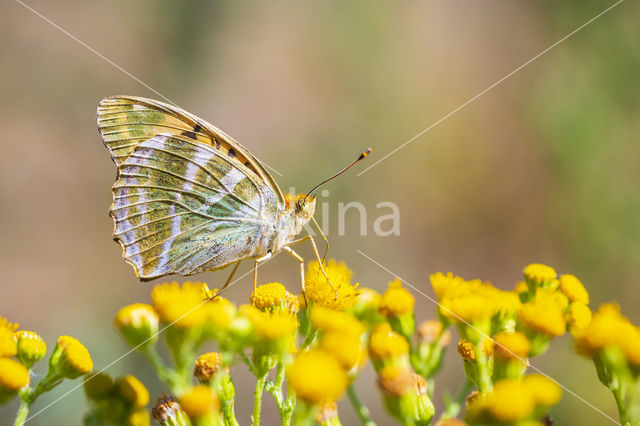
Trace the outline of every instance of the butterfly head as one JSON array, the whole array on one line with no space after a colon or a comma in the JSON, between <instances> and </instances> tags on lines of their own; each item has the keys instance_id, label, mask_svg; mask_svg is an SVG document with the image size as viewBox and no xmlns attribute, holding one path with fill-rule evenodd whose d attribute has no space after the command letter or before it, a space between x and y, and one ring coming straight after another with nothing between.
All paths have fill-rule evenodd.
<instances>
[{"instance_id":1,"label":"butterfly head","mask_svg":"<svg viewBox=\"0 0 640 426\"><path fill-rule=\"evenodd\" d=\"M312 218L315 212L316 204L316 196L312 195L310 196L302 193L300 194L287 194L285 197L288 209L292 209L297 219L306 223Z\"/></svg>"}]
</instances>

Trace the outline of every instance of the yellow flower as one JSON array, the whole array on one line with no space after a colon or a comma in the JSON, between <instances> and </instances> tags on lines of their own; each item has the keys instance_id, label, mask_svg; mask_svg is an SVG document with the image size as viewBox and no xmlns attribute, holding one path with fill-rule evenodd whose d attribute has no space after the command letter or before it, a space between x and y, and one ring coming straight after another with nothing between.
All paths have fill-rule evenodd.
<instances>
[{"instance_id":1,"label":"yellow flower","mask_svg":"<svg viewBox=\"0 0 640 426\"><path fill-rule=\"evenodd\" d=\"M530 343L523 333L515 332L508 332L505 331L497 333L494 337L495 345L495 353L497 358L508 359L518 359L522 360L528 356L530 349Z\"/></svg>"},{"instance_id":2,"label":"yellow flower","mask_svg":"<svg viewBox=\"0 0 640 426\"><path fill-rule=\"evenodd\" d=\"M405 338L399 334L393 331L388 323L381 323L375 327L370 337L369 344L369 351L372 358L379 359L386 359L401 356L408 354L409 348L409 344Z\"/></svg>"},{"instance_id":3,"label":"yellow flower","mask_svg":"<svg viewBox=\"0 0 640 426\"><path fill-rule=\"evenodd\" d=\"M160 318L164 323L171 324L184 328L194 328L200 326L205 322L206 318L205 310L201 309L202 305L206 304L203 289L205 285L201 283L191 282L185 282L181 285L176 282L164 283L155 286L151 293L154 308Z\"/></svg>"},{"instance_id":4,"label":"yellow flower","mask_svg":"<svg viewBox=\"0 0 640 426\"><path fill-rule=\"evenodd\" d=\"M545 335L550 337L563 335L566 329L566 324L561 307L555 301L537 299L531 302L523 304L518 314L518 318L528 329Z\"/></svg>"},{"instance_id":5,"label":"yellow flower","mask_svg":"<svg viewBox=\"0 0 640 426\"><path fill-rule=\"evenodd\" d=\"M323 267L330 281L329 283L323 275L318 262L309 262L305 287L305 293L307 298L317 304L334 309L343 310L352 307L357 300L359 293L357 290L357 284L353 287L350 282L352 271L348 269L344 261L339 263L332 259Z\"/></svg>"},{"instance_id":6,"label":"yellow flower","mask_svg":"<svg viewBox=\"0 0 640 426\"><path fill-rule=\"evenodd\" d=\"M538 405L549 407L558 403L561 397L561 390L559 386L551 380L544 376L537 374L531 374L524 377L522 381L522 385L525 389L533 398L537 406Z\"/></svg>"},{"instance_id":7,"label":"yellow flower","mask_svg":"<svg viewBox=\"0 0 640 426\"><path fill-rule=\"evenodd\" d=\"M359 336L363 334L366 330L363 324L355 318L352 314L345 312L337 311L317 305L314 305L310 312L310 319L312 324L316 329L327 332L332 331L340 331Z\"/></svg>"},{"instance_id":8,"label":"yellow flower","mask_svg":"<svg viewBox=\"0 0 640 426\"><path fill-rule=\"evenodd\" d=\"M286 289L282 284L274 282L262 285L257 287L255 293L252 293L250 300L253 306L263 311L273 311L295 313L298 309L298 305L297 298L286 290Z\"/></svg>"},{"instance_id":9,"label":"yellow flower","mask_svg":"<svg viewBox=\"0 0 640 426\"><path fill-rule=\"evenodd\" d=\"M416 384L413 371L406 367L394 365L390 365L382 368L378 373L379 377L378 379L380 387L387 393L397 396L403 396L412 390Z\"/></svg>"},{"instance_id":10,"label":"yellow flower","mask_svg":"<svg viewBox=\"0 0 640 426\"><path fill-rule=\"evenodd\" d=\"M592 317L591 311L587 305L583 303L579 302L574 302L570 304L567 314L566 314L571 333L575 335L579 334L585 330L589 325L591 321Z\"/></svg>"},{"instance_id":11,"label":"yellow flower","mask_svg":"<svg viewBox=\"0 0 640 426\"><path fill-rule=\"evenodd\" d=\"M534 299L536 302L547 303L551 303L555 304L563 311L568 307L569 303L569 299L562 293L550 288L542 288L537 291Z\"/></svg>"},{"instance_id":12,"label":"yellow flower","mask_svg":"<svg viewBox=\"0 0 640 426\"><path fill-rule=\"evenodd\" d=\"M528 292L528 288L526 283L524 281L520 281L515 285L514 290L514 292L519 294Z\"/></svg>"},{"instance_id":13,"label":"yellow flower","mask_svg":"<svg viewBox=\"0 0 640 426\"><path fill-rule=\"evenodd\" d=\"M219 296L212 300L208 301L197 310L202 310L207 324L214 332L227 330L231 327L237 311L236 307L228 300Z\"/></svg>"},{"instance_id":14,"label":"yellow flower","mask_svg":"<svg viewBox=\"0 0 640 426\"><path fill-rule=\"evenodd\" d=\"M358 287L359 294L354 308L356 311L377 310L380 304L381 298L380 294L376 291L370 288L364 287Z\"/></svg>"},{"instance_id":15,"label":"yellow flower","mask_svg":"<svg viewBox=\"0 0 640 426\"><path fill-rule=\"evenodd\" d=\"M446 275L439 272L438 273L430 275L430 281L433 289L438 299L442 299L446 294L452 292L459 293L463 293L466 289L470 289L471 286L469 282L458 276L454 276L450 271Z\"/></svg>"},{"instance_id":16,"label":"yellow flower","mask_svg":"<svg viewBox=\"0 0 640 426\"><path fill-rule=\"evenodd\" d=\"M263 314L262 317L254 322L254 326L258 335L269 340L274 340L285 337L293 336L296 332L298 323L296 318L294 315L286 313L274 313L272 314Z\"/></svg>"},{"instance_id":17,"label":"yellow flower","mask_svg":"<svg viewBox=\"0 0 640 426\"><path fill-rule=\"evenodd\" d=\"M154 344L157 340L157 336L159 320L158 315L151 305L136 303L121 308L116 315L114 321L114 326L121 332L123 336L131 346L136 347L143 344Z\"/></svg>"},{"instance_id":18,"label":"yellow flower","mask_svg":"<svg viewBox=\"0 0 640 426\"><path fill-rule=\"evenodd\" d=\"M589 303L589 295L588 293L579 279L573 275L569 274L565 274L560 277L559 282L559 288L562 293L572 302L580 302L586 305L590 304Z\"/></svg>"},{"instance_id":19,"label":"yellow flower","mask_svg":"<svg viewBox=\"0 0 640 426\"><path fill-rule=\"evenodd\" d=\"M542 264L538 264L534 263L529 265L524 268L524 275L526 280L531 283L535 284L537 286L545 286L551 283L556 279L557 275L556 271L552 267Z\"/></svg>"},{"instance_id":20,"label":"yellow flower","mask_svg":"<svg viewBox=\"0 0 640 426\"><path fill-rule=\"evenodd\" d=\"M126 426L150 426L150 421L149 414L146 409L140 408L130 413L126 421Z\"/></svg>"},{"instance_id":21,"label":"yellow flower","mask_svg":"<svg viewBox=\"0 0 640 426\"><path fill-rule=\"evenodd\" d=\"M29 368L36 362L43 358L47 352L46 343L36 332L20 330L14 333L14 337L17 347L17 357L22 364Z\"/></svg>"},{"instance_id":22,"label":"yellow flower","mask_svg":"<svg viewBox=\"0 0 640 426\"><path fill-rule=\"evenodd\" d=\"M0 327L0 357L11 357L17 355L17 346L16 342L14 338L14 332L10 328Z\"/></svg>"},{"instance_id":23,"label":"yellow flower","mask_svg":"<svg viewBox=\"0 0 640 426\"><path fill-rule=\"evenodd\" d=\"M133 375L126 375L119 378L117 383L120 394L128 401L136 407L143 407L149 403L149 393L146 387Z\"/></svg>"},{"instance_id":24,"label":"yellow flower","mask_svg":"<svg viewBox=\"0 0 640 426\"><path fill-rule=\"evenodd\" d=\"M382 296L379 307L379 312L386 316L398 316L403 314L412 313L414 308L415 300L411 293L402 287L402 283L400 279L396 279L395 281L389 283L387 291Z\"/></svg>"},{"instance_id":25,"label":"yellow flower","mask_svg":"<svg viewBox=\"0 0 640 426\"><path fill-rule=\"evenodd\" d=\"M0 358L0 394L7 392L11 393L17 391L29 383L29 374L26 368L15 360L8 358ZM0 395L0 401L2 398Z\"/></svg>"},{"instance_id":26,"label":"yellow flower","mask_svg":"<svg viewBox=\"0 0 640 426\"><path fill-rule=\"evenodd\" d=\"M323 334L320 340L319 348L326 352L332 354L347 372L357 365L361 367L360 362L364 354L364 349L359 336L347 332L337 331L331 331Z\"/></svg>"},{"instance_id":27,"label":"yellow flower","mask_svg":"<svg viewBox=\"0 0 640 426\"><path fill-rule=\"evenodd\" d=\"M219 402L214 390L210 387L206 385L197 385L190 389L179 398L180 405L186 414L190 417L195 418L199 418L207 416L217 412L219 406Z\"/></svg>"},{"instance_id":28,"label":"yellow flower","mask_svg":"<svg viewBox=\"0 0 640 426\"><path fill-rule=\"evenodd\" d=\"M93 363L89 353L85 346L76 339L72 337L63 335L58 338L56 345L49 361L51 371L55 371L56 376L65 377L71 379L77 378L81 375L88 373L93 369Z\"/></svg>"},{"instance_id":29,"label":"yellow flower","mask_svg":"<svg viewBox=\"0 0 640 426\"><path fill-rule=\"evenodd\" d=\"M520 381L515 379L504 379L495 383L493 391L486 396L484 403L488 412L492 417L501 422L506 423L514 423L520 420L525 419L531 415L535 407L535 399L531 394L524 389Z\"/></svg>"},{"instance_id":30,"label":"yellow flower","mask_svg":"<svg viewBox=\"0 0 640 426\"><path fill-rule=\"evenodd\" d=\"M199 356L195 363L194 371L194 375L198 380L201 383L205 384L209 382L222 365L222 358L221 354L214 352L209 352Z\"/></svg>"},{"instance_id":31,"label":"yellow flower","mask_svg":"<svg viewBox=\"0 0 640 426\"><path fill-rule=\"evenodd\" d=\"M593 357L599 352L608 347L616 347L620 349L627 360L636 366L640 365L640 331L625 317L620 313L620 309L617 305L609 303L601 305L595 313L588 327L579 333L576 337L576 348L578 352L589 357Z\"/></svg>"},{"instance_id":32,"label":"yellow flower","mask_svg":"<svg viewBox=\"0 0 640 426\"><path fill-rule=\"evenodd\" d=\"M113 380L109 374L101 372L99 372L88 377L83 383L84 390L87 397L92 400L97 401L111 393L115 385Z\"/></svg>"},{"instance_id":33,"label":"yellow flower","mask_svg":"<svg viewBox=\"0 0 640 426\"><path fill-rule=\"evenodd\" d=\"M475 347L473 343L463 338L461 338L458 343L458 352L465 361L472 362L476 362L476 354ZM488 357L492 357L494 350L494 345L493 341L489 338L485 338L482 343L482 350L484 354Z\"/></svg>"},{"instance_id":34,"label":"yellow flower","mask_svg":"<svg viewBox=\"0 0 640 426\"><path fill-rule=\"evenodd\" d=\"M298 397L310 404L316 405L329 401L336 401L340 398L347 386L348 382L346 373L336 359L322 350L312 349L297 356L288 369L288 382Z\"/></svg>"}]
</instances>

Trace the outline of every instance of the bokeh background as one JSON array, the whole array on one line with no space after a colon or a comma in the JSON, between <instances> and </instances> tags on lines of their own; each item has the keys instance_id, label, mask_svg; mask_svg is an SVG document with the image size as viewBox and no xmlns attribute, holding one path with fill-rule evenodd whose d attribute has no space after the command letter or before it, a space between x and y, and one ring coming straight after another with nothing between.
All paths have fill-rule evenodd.
<instances>
[{"instance_id":1,"label":"bokeh background","mask_svg":"<svg viewBox=\"0 0 640 426\"><path fill-rule=\"evenodd\" d=\"M640 178L640 5L626 1L360 177L352 172L327 186L332 257L347 261L359 283L382 291L393 277L355 251L359 249L428 295L432 295L427 276L439 270L491 281L501 288L512 288L526 263L543 262L580 277L591 293L592 306L615 299L632 320L640 322L640 196L637 189ZM152 0L95 2L32 0L27 4L177 104L224 129L284 176L275 176L284 190L294 185L301 192L335 171L368 145L374 148L371 164L612 4L596 0L473 2L457 0L346 2L337 0L242 2ZM72 334L87 345L99 369L128 350L111 325L114 313L124 304L147 301L151 285L139 283L111 237L113 223L107 214L115 168L95 129L95 108L102 97L119 94L159 97L13 0L0 5L0 114L2 121L0 168L0 314L42 334L51 346L58 334ZM617 417L612 396L597 380L591 363L574 355L568 335L555 341L549 353L534 362L536 366L609 415ZM32 420L30 425L79 424L85 408L80 389ZM552 414L559 425L612 423L568 392ZM296 291L298 267L293 259L280 255L261 269L261 282L278 280ZM373 234L373 220L387 211L375 208L380 201L392 201L400 207L400 236L380 237ZM163 388L140 357L133 353L107 370L115 375L136 371L157 398ZM337 204L357 200L368 208L367 236L361 236L356 212L348 216L346 236L337 236ZM436 385L439 394L456 391L462 380L461 360L452 349ZM236 369L240 423L248 424L253 382L247 371ZM382 410L369 368L357 386L381 425L392 422ZM237 302L247 302L251 280L248 276L229 290L228 297ZM434 304L416 292L418 317L435 316ZM66 383L34 405L33 413L75 385L79 381ZM225 279L227 271L197 276L215 287ZM267 396L264 425L277 424L275 408ZM16 402L0 409L0 424L10 424ZM343 424L357 424L350 406L342 404ZM310 247L301 250L310 259ZM36 371L44 375L45 362Z\"/></svg>"}]
</instances>

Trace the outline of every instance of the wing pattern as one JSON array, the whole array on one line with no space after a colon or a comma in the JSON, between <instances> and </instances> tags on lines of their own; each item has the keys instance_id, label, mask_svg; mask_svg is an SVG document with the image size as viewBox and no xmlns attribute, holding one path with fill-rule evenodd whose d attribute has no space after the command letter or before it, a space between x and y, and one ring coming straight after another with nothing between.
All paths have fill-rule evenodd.
<instances>
[{"instance_id":1,"label":"wing pattern","mask_svg":"<svg viewBox=\"0 0 640 426\"><path fill-rule=\"evenodd\" d=\"M260 244L272 229L275 216L284 206L282 194L276 183L259 161L235 141L208 123L176 107L143 98L113 97L102 101L98 109L98 128L118 168L117 180L113 187L113 204L110 211L115 223L114 238L123 247L123 257L133 266L139 278L146 280L169 274L188 275L225 266L238 260L260 254Z\"/></svg>"}]
</instances>

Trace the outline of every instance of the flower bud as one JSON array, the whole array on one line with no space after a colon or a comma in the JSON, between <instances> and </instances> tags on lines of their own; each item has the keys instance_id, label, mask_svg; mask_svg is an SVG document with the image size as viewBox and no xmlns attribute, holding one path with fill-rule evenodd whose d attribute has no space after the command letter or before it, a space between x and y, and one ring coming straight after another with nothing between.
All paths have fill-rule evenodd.
<instances>
[{"instance_id":1,"label":"flower bud","mask_svg":"<svg viewBox=\"0 0 640 426\"><path fill-rule=\"evenodd\" d=\"M126 306L119 310L115 317L114 324L116 328L120 331L127 342L133 347L137 347L140 345L149 345L153 346L157 341L157 337L159 320L158 315L151 305L139 303Z\"/></svg>"},{"instance_id":2,"label":"flower bud","mask_svg":"<svg viewBox=\"0 0 640 426\"><path fill-rule=\"evenodd\" d=\"M25 367L13 359L7 358L0 358L0 404L9 400L16 395L18 391L29 383L29 372Z\"/></svg>"},{"instance_id":3,"label":"flower bud","mask_svg":"<svg viewBox=\"0 0 640 426\"><path fill-rule=\"evenodd\" d=\"M109 374L101 372L88 376L83 385L87 398L94 401L99 401L109 395L114 389L115 385L113 380Z\"/></svg>"},{"instance_id":4,"label":"flower bud","mask_svg":"<svg viewBox=\"0 0 640 426\"><path fill-rule=\"evenodd\" d=\"M34 332L21 330L14 333L14 337L17 345L17 357L20 362L28 368L30 368L33 364L42 359L45 355L47 350L45 341L40 336Z\"/></svg>"},{"instance_id":5,"label":"flower bud","mask_svg":"<svg viewBox=\"0 0 640 426\"><path fill-rule=\"evenodd\" d=\"M214 352L210 352L199 356L195 363L194 371L194 375L201 384L208 384L222 365L222 358L221 354Z\"/></svg>"},{"instance_id":6,"label":"flower bud","mask_svg":"<svg viewBox=\"0 0 640 426\"><path fill-rule=\"evenodd\" d=\"M179 403L172 397L165 394L163 397L157 399L151 411L152 417L162 426L191 426L187 415L183 410Z\"/></svg>"},{"instance_id":7,"label":"flower bud","mask_svg":"<svg viewBox=\"0 0 640 426\"><path fill-rule=\"evenodd\" d=\"M117 385L119 393L123 398L135 407L140 408L146 406L149 402L149 392L145 386L133 375L126 375L119 378L117 382Z\"/></svg>"},{"instance_id":8,"label":"flower bud","mask_svg":"<svg viewBox=\"0 0 640 426\"><path fill-rule=\"evenodd\" d=\"M60 336L57 341L56 345L49 361L49 370L48 374L60 379L64 378L73 379L90 372L93 368L93 363L89 353L85 346L76 339L69 336Z\"/></svg>"},{"instance_id":9,"label":"flower bud","mask_svg":"<svg viewBox=\"0 0 640 426\"><path fill-rule=\"evenodd\" d=\"M180 405L186 414L194 421L196 425L201 424L219 424L216 422L219 406L219 402L214 390L210 387L205 385L197 385L186 391L179 399Z\"/></svg>"}]
</instances>

